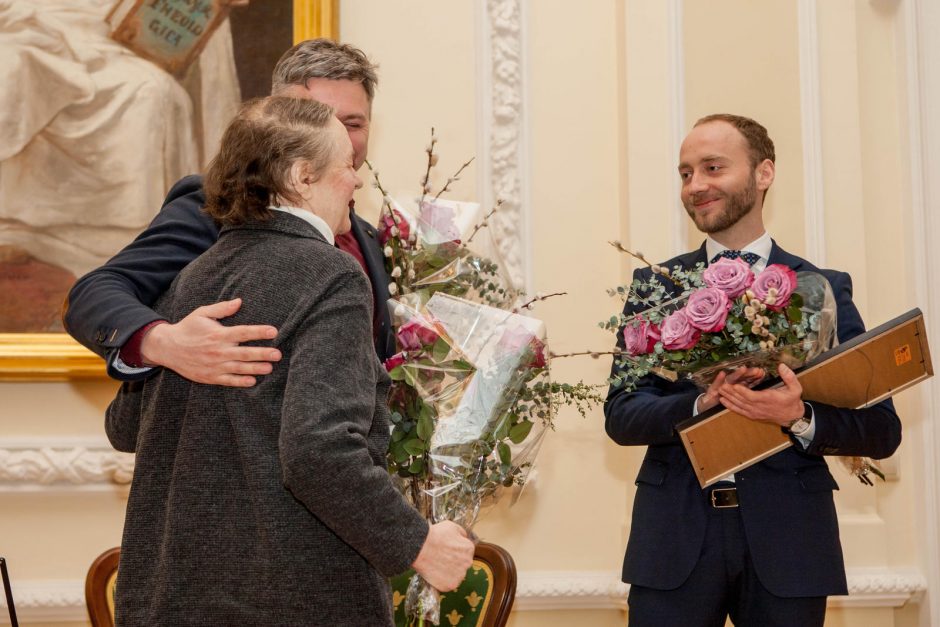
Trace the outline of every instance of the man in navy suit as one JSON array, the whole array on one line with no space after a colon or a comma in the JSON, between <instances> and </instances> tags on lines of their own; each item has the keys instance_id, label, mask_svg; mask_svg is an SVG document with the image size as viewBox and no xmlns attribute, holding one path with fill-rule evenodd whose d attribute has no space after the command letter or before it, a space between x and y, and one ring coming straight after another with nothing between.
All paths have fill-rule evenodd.
<instances>
[{"instance_id":1,"label":"man in navy suit","mask_svg":"<svg viewBox=\"0 0 940 627\"><path fill-rule=\"evenodd\" d=\"M736 626L823 626L827 595L848 594L832 490L838 489L823 455L891 456L901 441L901 425L890 400L863 410L844 409L802 398L801 384L789 368L779 367L783 387L758 391L750 388L763 373L757 369L743 369L719 377L703 394L689 381L670 382L654 376L646 377L633 392L611 387L605 408L607 434L618 444L648 446L636 480L637 489L622 579L630 584L629 625L634 626L721 627L729 615ZM837 302L838 336L842 342L865 331L852 297L851 279L847 273L821 269L781 249L765 231L762 218L763 200L775 177L774 148L765 128L749 118L719 113L699 120L681 145L679 170L682 202L697 228L708 236L699 249L667 261L661 266L690 268L723 256L741 256L757 271L773 263L822 274L830 281ZM780 425L793 439L793 446L704 490L699 485L674 427L677 423L720 404L754 420ZM653 273L643 268L633 278L648 281ZM637 310L628 303L624 313L631 317Z\"/></svg>"},{"instance_id":2,"label":"man in navy suit","mask_svg":"<svg viewBox=\"0 0 940 627\"><path fill-rule=\"evenodd\" d=\"M233 386L254 386L257 376L269 373L281 354L276 350L246 343L274 338L278 330L268 325L225 326L217 321L237 312L242 302L238 299L201 307L176 324L165 323L149 306L168 288L180 270L216 242L219 228L201 211L205 201L201 176L188 176L174 185L154 221L139 237L104 265L78 280L70 292L64 319L65 327L75 339L107 360L109 375L122 380L146 379L156 366L164 366L195 382ZM284 54L274 70L271 93L303 98L313 98L331 106L349 134L354 150L354 165L358 169L366 159L373 97L377 80L375 67L358 48L324 39L303 41ZM373 286L374 330L376 353L382 361L394 352L394 342L387 305L389 279L375 228L357 216L351 207L351 232L337 238L337 246L356 257Z\"/></svg>"}]
</instances>

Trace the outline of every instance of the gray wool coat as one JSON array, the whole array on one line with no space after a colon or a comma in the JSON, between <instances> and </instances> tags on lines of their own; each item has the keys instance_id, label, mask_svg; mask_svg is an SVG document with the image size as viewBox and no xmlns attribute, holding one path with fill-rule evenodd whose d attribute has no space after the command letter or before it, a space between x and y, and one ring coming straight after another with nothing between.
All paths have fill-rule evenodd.
<instances>
[{"instance_id":1,"label":"gray wool coat","mask_svg":"<svg viewBox=\"0 0 940 627\"><path fill-rule=\"evenodd\" d=\"M386 402L389 380L373 349L371 287L355 259L330 245L313 226L294 216L276 211L270 220L223 229L218 242L184 270L155 309L173 323L200 306L241 296L244 305L225 325L270 323L280 330L274 343L284 358L251 389L194 384L165 369L144 382L125 383L107 411L106 431L115 449L136 453L135 471L127 508L116 594L116 616L118 625L392 625L388 577L410 568L427 536L428 524L395 490L384 465L390 430Z\"/></svg>"}]
</instances>

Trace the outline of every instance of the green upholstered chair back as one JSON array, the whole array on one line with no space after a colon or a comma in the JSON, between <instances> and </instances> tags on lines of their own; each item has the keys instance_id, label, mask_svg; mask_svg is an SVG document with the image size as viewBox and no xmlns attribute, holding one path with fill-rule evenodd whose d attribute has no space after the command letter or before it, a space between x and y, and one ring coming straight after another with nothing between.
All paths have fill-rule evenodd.
<instances>
[{"instance_id":1,"label":"green upholstered chair back","mask_svg":"<svg viewBox=\"0 0 940 627\"><path fill-rule=\"evenodd\" d=\"M514 599L516 586L516 569L511 557L502 547L489 543L481 542L477 545L473 563L464 580L454 592L442 593L440 627L503 627L507 622ZM392 583L396 627L410 627L405 616L405 596L412 571L393 578Z\"/></svg>"}]
</instances>

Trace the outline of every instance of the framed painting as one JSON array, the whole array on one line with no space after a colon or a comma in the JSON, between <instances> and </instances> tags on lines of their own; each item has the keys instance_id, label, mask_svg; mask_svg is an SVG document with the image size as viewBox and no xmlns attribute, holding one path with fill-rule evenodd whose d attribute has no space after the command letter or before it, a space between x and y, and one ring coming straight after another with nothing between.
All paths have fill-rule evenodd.
<instances>
[{"instance_id":1,"label":"framed painting","mask_svg":"<svg viewBox=\"0 0 940 627\"><path fill-rule=\"evenodd\" d=\"M0 6L0 56L11 61L0 65L0 76L11 88L0 95L0 300L0 380L57 380L106 377L103 361L65 334L61 321L62 304L74 280L105 262L147 226L161 204L166 190L181 177L201 170L240 101L269 93L271 72L280 55L294 42L312 37L338 37L338 0L255 0L233 9L228 24L216 30L200 56L184 75L176 78L108 38L102 22L116 0L47 0L37 7L31 0L12 0Z\"/></svg>"}]
</instances>

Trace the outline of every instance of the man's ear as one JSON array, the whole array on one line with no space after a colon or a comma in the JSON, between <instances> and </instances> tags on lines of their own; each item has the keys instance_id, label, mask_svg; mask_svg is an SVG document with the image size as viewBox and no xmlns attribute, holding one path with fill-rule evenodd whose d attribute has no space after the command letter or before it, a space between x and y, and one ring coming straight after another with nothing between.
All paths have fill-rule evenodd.
<instances>
[{"instance_id":1,"label":"man's ear","mask_svg":"<svg viewBox=\"0 0 940 627\"><path fill-rule=\"evenodd\" d=\"M758 165L755 172L756 183L758 191L766 191L772 184L775 177L775 167L774 162L768 159L766 159Z\"/></svg>"}]
</instances>

